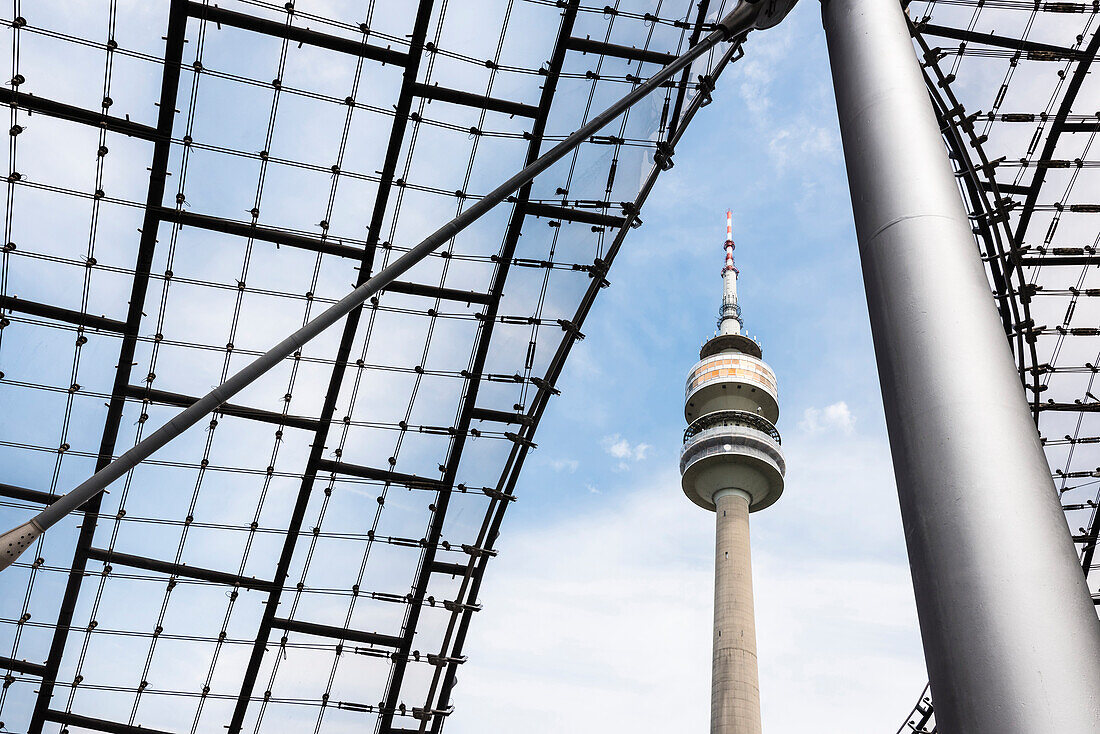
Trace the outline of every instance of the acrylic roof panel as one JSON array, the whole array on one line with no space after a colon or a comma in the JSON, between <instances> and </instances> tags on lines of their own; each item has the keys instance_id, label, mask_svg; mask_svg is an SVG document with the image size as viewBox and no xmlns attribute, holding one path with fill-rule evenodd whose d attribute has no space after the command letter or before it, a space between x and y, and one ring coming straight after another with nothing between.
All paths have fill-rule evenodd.
<instances>
[{"instance_id":1,"label":"acrylic roof panel","mask_svg":"<svg viewBox=\"0 0 1100 734\"><path fill-rule=\"evenodd\" d=\"M665 2L620 2L614 10L546 0L488 0L474 13L461 3L386 1L67 2L44 0L10 6L0 37L10 127L0 291L0 505L5 521L19 521L71 488L455 215L686 48L729 3ZM206 731L210 730L439 731L448 718L467 625L476 617L478 588L539 419L610 264L661 166L653 165L655 146L702 105L695 78L740 56L722 48L611 125L433 255L112 486L110 492L60 524L0 581L0 661L9 673L0 692L0 720L8 730Z\"/></svg>"}]
</instances>

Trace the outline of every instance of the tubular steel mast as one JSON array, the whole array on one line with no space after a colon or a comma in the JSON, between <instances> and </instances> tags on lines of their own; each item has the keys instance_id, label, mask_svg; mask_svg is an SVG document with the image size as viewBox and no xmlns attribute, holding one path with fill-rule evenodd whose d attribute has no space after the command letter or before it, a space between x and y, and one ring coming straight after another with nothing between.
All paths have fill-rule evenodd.
<instances>
[{"instance_id":1,"label":"tubular steel mast","mask_svg":"<svg viewBox=\"0 0 1100 734\"><path fill-rule=\"evenodd\" d=\"M1083 574L1095 605L1100 601L1096 580L1095 550L1100 529L1095 471L1100 461L1093 385L1097 361L1095 250L1100 243L1095 217L1100 210L1091 194L1100 187L1094 151L1099 119L1093 103L1100 91L1100 83L1090 73L1100 47L1095 3L980 3L975 0L956 0L951 3L907 2L909 28L923 75L959 183L1008 343L1011 347ZM936 714L927 689L898 731L936 732Z\"/></svg>"},{"instance_id":2,"label":"tubular steel mast","mask_svg":"<svg viewBox=\"0 0 1100 734\"><path fill-rule=\"evenodd\" d=\"M972 228L962 204L912 47L903 11L893 0L826 0L822 5L888 428L924 646L939 725L948 733L1089 732L1100 718L1100 626L1079 567L1048 468L973 241Z\"/></svg>"}]
</instances>

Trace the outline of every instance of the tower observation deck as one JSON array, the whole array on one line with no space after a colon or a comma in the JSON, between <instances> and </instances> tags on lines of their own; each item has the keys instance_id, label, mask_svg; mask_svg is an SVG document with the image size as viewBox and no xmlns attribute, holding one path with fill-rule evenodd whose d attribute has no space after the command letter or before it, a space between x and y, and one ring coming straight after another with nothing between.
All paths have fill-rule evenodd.
<instances>
[{"instance_id":1,"label":"tower observation deck","mask_svg":"<svg viewBox=\"0 0 1100 734\"><path fill-rule=\"evenodd\" d=\"M772 370L763 360L759 343L740 332L743 326L737 295L738 271L734 263L731 214L727 212L726 256L723 271L723 296L716 335L702 346L699 362L690 370L686 385L685 416L688 423L680 459L683 492L697 505L716 512L715 590L710 731L714 734L760 734L761 723L749 538L749 513L768 507L782 495L785 467L780 435L774 425L779 416L777 382Z\"/></svg>"}]
</instances>

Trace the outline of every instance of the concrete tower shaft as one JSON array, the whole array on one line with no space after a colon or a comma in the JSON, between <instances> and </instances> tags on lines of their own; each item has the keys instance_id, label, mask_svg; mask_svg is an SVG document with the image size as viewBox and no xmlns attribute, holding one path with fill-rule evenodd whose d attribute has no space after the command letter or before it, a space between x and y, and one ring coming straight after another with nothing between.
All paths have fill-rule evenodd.
<instances>
[{"instance_id":1,"label":"concrete tower shaft","mask_svg":"<svg viewBox=\"0 0 1100 734\"><path fill-rule=\"evenodd\" d=\"M716 335L704 344L699 359L689 374L685 392L685 417L688 422L681 454L682 489L691 501L716 513L715 591L712 670L711 734L761 734L758 673L749 540L749 514L775 502L782 493L785 468L780 436L774 424L779 415L777 381L771 368L763 361L760 345L742 333L741 311L737 299L738 271L733 261L732 216L728 211L723 274L723 300Z\"/></svg>"},{"instance_id":2,"label":"concrete tower shaft","mask_svg":"<svg viewBox=\"0 0 1100 734\"><path fill-rule=\"evenodd\" d=\"M739 490L727 489L716 492L716 531L714 617L713 635L711 731L726 734L761 734L761 722L750 547L749 524L749 496Z\"/></svg>"}]
</instances>

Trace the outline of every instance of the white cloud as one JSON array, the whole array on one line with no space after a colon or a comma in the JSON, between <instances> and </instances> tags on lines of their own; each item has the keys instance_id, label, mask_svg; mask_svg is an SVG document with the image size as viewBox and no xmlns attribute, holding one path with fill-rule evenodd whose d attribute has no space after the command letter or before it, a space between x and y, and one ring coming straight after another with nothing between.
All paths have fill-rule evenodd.
<instances>
[{"instance_id":1,"label":"white cloud","mask_svg":"<svg viewBox=\"0 0 1100 734\"><path fill-rule=\"evenodd\" d=\"M761 114L767 112L771 105L770 94L769 94L772 75L762 71L760 66L752 67L746 64L746 72L740 88L742 98L751 112L755 114Z\"/></svg>"},{"instance_id":2,"label":"white cloud","mask_svg":"<svg viewBox=\"0 0 1100 734\"><path fill-rule=\"evenodd\" d=\"M612 456L616 458L637 461L644 460L651 446L644 443L639 443L632 446L627 439L621 437L620 434L613 434L605 437L602 441L605 451Z\"/></svg>"},{"instance_id":3,"label":"white cloud","mask_svg":"<svg viewBox=\"0 0 1100 734\"><path fill-rule=\"evenodd\" d=\"M579 466L579 461L575 459L561 458L550 460L549 463L552 469L557 472L563 472L574 473Z\"/></svg>"},{"instance_id":4,"label":"white cloud","mask_svg":"<svg viewBox=\"0 0 1100 734\"><path fill-rule=\"evenodd\" d=\"M773 35L757 45L752 55L746 57L738 66L737 72L740 79L739 94L752 115L761 116L770 111L773 102L772 97L780 58L786 54L790 46L790 35Z\"/></svg>"},{"instance_id":5,"label":"white cloud","mask_svg":"<svg viewBox=\"0 0 1100 734\"><path fill-rule=\"evenodd\" d=\"M799 429L808 433L819 433L827 431L838 431L849 436L854 430L856 418L851 412L845 401L839 401L822 408L808 408L804 411L803 418L798 425Z\"/></svg>"},{"instance_id":6,"label":"white cloud","mask_svg":"<svg viewBox=\"0 0 1100 734\"><path fill-rule=\"evenodd\" d=\"M610 493L614 499L598 510L505 534L491 582L481 592L485 616L471 630L470 661L463 666L454 700L458 707L448 726L455 733L520 730L536 734L565 731L705 731L708 726L712 611L713 516L684 500L675 471L662 471L628 493ZM855 552L839 556L829 551L830 540L809 536L795 548L783 528L803 515L812 523L821 502L781 502L774 510L754 516L754 577L765 730L831 733L892 730L918 694L925 680L907 570L903 559ZM846 515L857 500L836 495L850 469L846 460L813 473L814 492L828 492ZM855 489L862 503L862 485L891 501L881 490L887 468L869 461L863 445L851 449L871 469Z\"/></svg>"},{"instance_id":7,"label":"white cloud","mask_svg":"<svg viewBox=\"0 0 1100 734\"><path fill-rule=\"evenodd\" d=\"M618 471L628 471L631 463L645 460L652 446L644 443L632 444L618 433L603 437L601 443L606 453L615 458L620 460L617 466Z\"/></svg>"},{"instance_id":8,"label":"white cloud","mask_svg":"<svg viewBox=\"0 0 1100 734\"><path fill-rule=\"evenodd\" d=\"M833 158L839 154L841 148L838 132L835 127L826 127L813 124L808 120L800 120L797 124L778 130L768 143L769 153L779 169L784 169L791 163L797 164L800 169L805 170L807 159L817 157Z\"/></svg>"}]
</instances>

